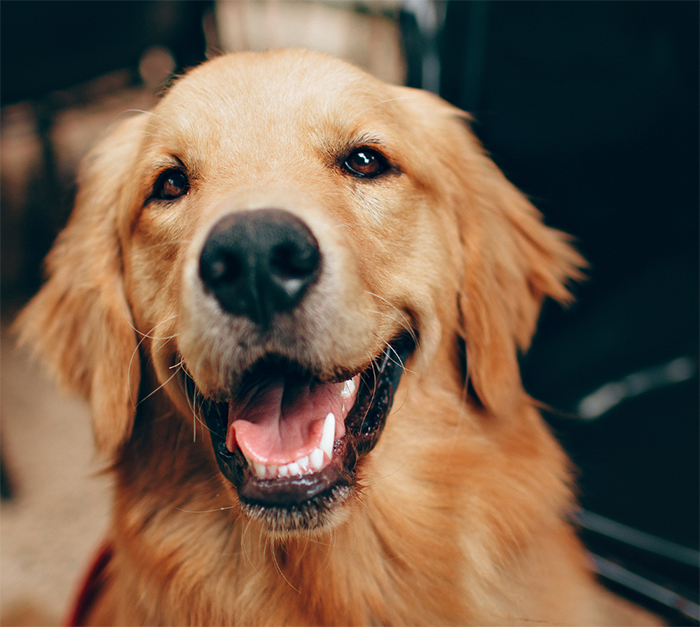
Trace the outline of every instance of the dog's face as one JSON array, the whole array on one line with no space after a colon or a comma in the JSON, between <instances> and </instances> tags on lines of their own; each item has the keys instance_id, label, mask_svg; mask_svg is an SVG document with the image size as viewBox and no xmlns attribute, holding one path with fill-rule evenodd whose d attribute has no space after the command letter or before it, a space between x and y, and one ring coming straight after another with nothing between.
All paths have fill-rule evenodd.
<instances>
[{"instance_id":1,"label":"dog's face","mask_svg":"<svg viewBox=\"0 0 700 627\"><path fill-rule=\"evenodd\" d=\"M368 471L365 459L373 454L388 419L401 429L402 412L391 409L397 387L428 379L455 396L466 386L465 350L479 410L505 419L522 397L515 352L528 345L543 296L566 299L565 280L581 262L559 234L544 227L527 201L507 183L470 136L462 114L432 95L384 84L343 63L307 52L229 55L203 65L177 81L155 109L125 121L98 147L86 166L74 216L50 257L50 280L22 318L25 335L39 344L62 378L88 397L93 405L98 445L114 452L129 438L139 397L163 392L182 420L207 423L220 473L229 481L244 514L261 519L274 532L318 528L336 524ZM154 384L151 391L139 383L145 368Z\"/></svg>"}]
</instances>

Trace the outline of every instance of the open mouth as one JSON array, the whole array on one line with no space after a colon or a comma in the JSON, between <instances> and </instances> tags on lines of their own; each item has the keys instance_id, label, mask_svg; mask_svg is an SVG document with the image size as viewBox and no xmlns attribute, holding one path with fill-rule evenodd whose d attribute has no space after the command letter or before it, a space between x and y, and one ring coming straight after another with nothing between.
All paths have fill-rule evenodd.
<instances>
[{"instance_id":1,"label":"open mouth","mask_svg":"<svg viewBox=\"0 0 700 627\"><path fill-rule=\"evenodd\" d=\"M236 487L243 511L264 518L276 529L311 528L322 525L330 509L347 498L355 485L357 462L375 446L382 432L407 359L416 347L415 339L405 333L389 344L384 352L364 369L339 380L323 381L312 375L300 364L272 355L259 361L243 375L236 391L227 402L206 402L195 388L187 391L199 396L219 467L223 475ZM193 387L192 380L185 376L183 382L188 389Z\"/></svg>"}]
</instances>

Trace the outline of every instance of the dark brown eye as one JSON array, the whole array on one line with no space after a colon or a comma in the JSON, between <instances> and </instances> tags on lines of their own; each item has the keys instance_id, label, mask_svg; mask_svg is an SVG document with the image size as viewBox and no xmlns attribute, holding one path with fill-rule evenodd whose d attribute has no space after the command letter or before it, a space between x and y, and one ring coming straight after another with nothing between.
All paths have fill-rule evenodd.
<instances>
[{"instance_id":1,"label":"dark brown eye","mask_svg":"<svg viewBox=\"0 0 700 627\"><path fill-rule=\"evenodd\" d=\"M185 173L177 169L170 169L162 173L157 179L153 189L153 198L159 200L174 200L186 194L189 189L189 182Z\"/></svg>"},{"instance_id":2,"label":"dark brown eye","mask_svg":"<svg viewBox=\"0 0 700 627\"><path fill-rule=\"evenodd\" d=\"M372 148L362 147L352 151L344 161L344 166L349 173L360 178L374 178L384 173L389 169L389 165L385 157L380 153Z\"/></svg>"}]
</instances>

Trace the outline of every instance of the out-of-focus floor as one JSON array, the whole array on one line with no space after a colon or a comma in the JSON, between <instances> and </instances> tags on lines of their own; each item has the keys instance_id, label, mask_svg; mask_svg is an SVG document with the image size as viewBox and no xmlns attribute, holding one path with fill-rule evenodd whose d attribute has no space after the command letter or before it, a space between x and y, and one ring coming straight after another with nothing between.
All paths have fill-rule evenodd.
<instances>
[{"instance_id":1,"label":"out-of-focus floor","mask_svg":"<svg viewBox=\"0 0 700 627\"><path fill-rule=\"evenodd\" d=\"M38 365L30 360L26 351L16 348L3 324L1 341L2 429L3 453L14 492L13 499L4 502L0 511L2 538L0 545L0 583L3 625L20 624L57 624L65 615L67 602L74 590L83 568L108 527L110 480L99 472L103 466L95 457L87 407L81 400L58 395L52 382Z\"/></svg>"}]
</instances>

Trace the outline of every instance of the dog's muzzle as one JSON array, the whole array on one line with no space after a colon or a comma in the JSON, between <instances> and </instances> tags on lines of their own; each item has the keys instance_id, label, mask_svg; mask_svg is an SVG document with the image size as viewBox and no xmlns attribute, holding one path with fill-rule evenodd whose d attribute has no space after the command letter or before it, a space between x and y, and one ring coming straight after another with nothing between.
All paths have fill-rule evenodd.
<instances>
[{"instance_id":1,"label":"dog's muzzle","mask_svg":"<svg viewBox=\"0 0 700 627\"><path fill-rule=\"evenodd\" d=\"M301 363L279 354L267 354L238 376L236 386L222 402L205 400L189 377L182 379L189 397L195 396L210 430L217 462L223 475L236 487L244 512L265 517L274 529L311 528L321 526L332 508L347 497L355 486L358 461L375 447L384 427L406 362L416 346L416 334L404 333L388 343L385 350L360 371L348 373L339 379L323 379ZM225 315L249 319L261 333L274 333L276 316L295 311L322 271L322 257L318 242L306 224L290 213L276 209L237 212L224 217L213 227L202 249L198 271L206 291L217 299Z\"/></svg>"}]
</instances>

